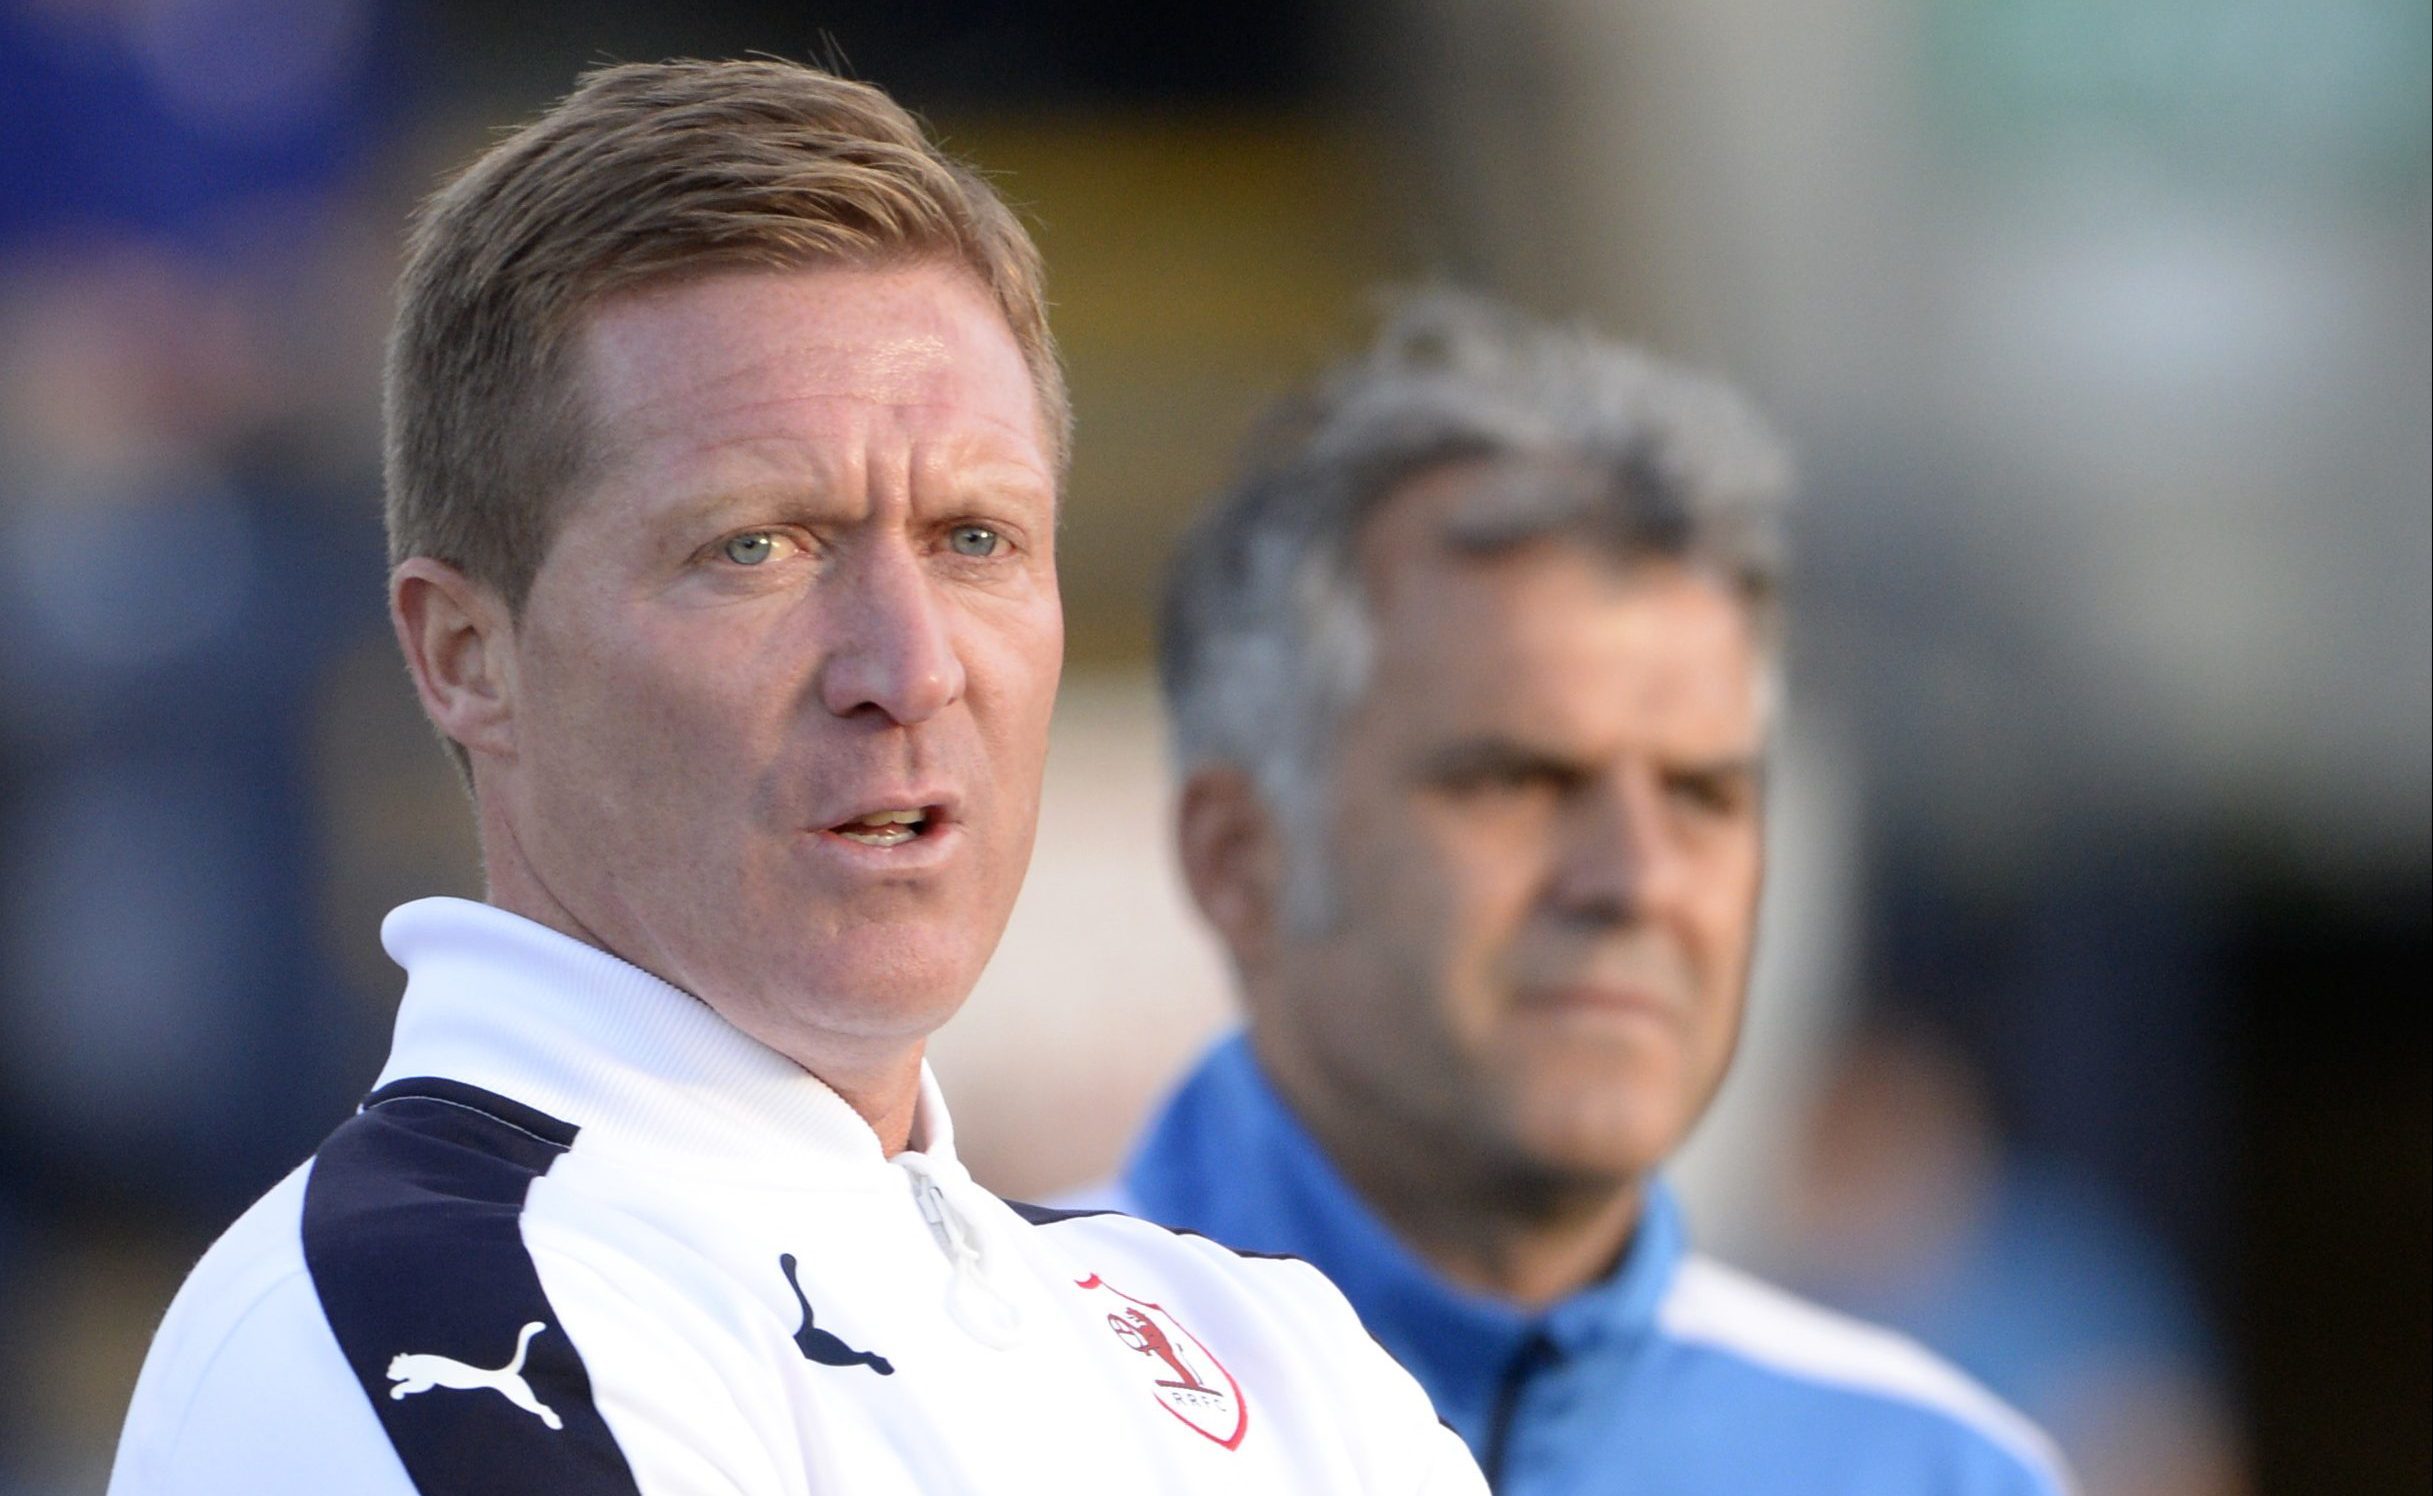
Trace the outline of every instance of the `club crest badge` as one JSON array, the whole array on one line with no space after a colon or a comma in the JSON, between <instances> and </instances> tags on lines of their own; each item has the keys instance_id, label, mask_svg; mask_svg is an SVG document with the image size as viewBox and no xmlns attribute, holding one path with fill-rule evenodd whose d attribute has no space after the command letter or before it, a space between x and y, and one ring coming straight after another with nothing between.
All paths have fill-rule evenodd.
<instances>
[{"instance_id":1,"label":"club crest badge","mask_svg":"<svg viewBox=\"0 0 2433 1496\"><path fill-rule=\"evenodd\" d=\"M1115 1340L1138 1360L1151 1390L1165 1410L1209 1440L1227 1449L1238 1448L1247 1430L1248 1409L1237 1382L1201 1341L1161 1306L1124 1295L1093 1274L1076 1286L1104 1298L1105 1325Z\"/></svg>"}]
</instances>

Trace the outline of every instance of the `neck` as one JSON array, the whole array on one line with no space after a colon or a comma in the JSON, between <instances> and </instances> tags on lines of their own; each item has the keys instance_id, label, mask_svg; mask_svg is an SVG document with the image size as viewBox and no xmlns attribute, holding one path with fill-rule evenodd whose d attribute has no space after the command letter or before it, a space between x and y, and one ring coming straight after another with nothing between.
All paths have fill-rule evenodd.
<instances>
[{"instance_id":1,"label":"neck","mask_svg":"<svg viewBox=\"0 0 2433 1496\"><path fill-rule=\"evenodd\" d=\"M891 1158L913 1146L912 1131L918 1106L922 1046L915 1045L908 1054L899 1054L895 1064L841 1079L827 1072L803 1067L847 1102L875 1133L886 1156Z\"/></svg>"},{"instance_id":2,"label":"neck","mask_svg":"<svg viewBox=\"0 0 2433 1496\"><path fill-rule=\"evenodd\" d=\"M779 1015L763 1016L692 990L679 974L641 952L620 949L575 915L530 869L505 817L484 800L480 817L484 832L485 902L603 951L647 972L719 1014L720 1018L785 1057L840 1096L874 1132L885 1155L891 1158L911 1146L911 1133L918 1105L924 1042L895 1036L823 1042L818 1053L809 1053L805 1036L779 1023Z\"/></svg>"},{"instance_id":3,"label":"neck","mask_svg":"<svg viewBox=\"0 0 2433 1496\"><path fill-rule=\"evenodd\" d=\"M1562 1173L1487 1153L1472 1139L1377 1126L1378 1110L1353 1096L1329 1102L1334 1090L1268 1066L1264 1053L1261 1065L1358 1195L1409 1248L1451 1283L1527 1309L1543 1308L1585 1289L1611 1271L1629 1244L1644 1210L1645 1180Z\"/></svg>"},{"instance_id":4,"label":"neck","mask_svg":"<svg viewBox=\"0 0 2433 1496\"><path fill-rule=\"evenodd\" d=\"M1412 1179L1389 1161L1355 1160L1336 1154L1355 1188L1402 1241L1448 1280L1464 1288L1529 1309L1542 1309L1584 1290L1610 1273L1628 1246L1642 1214L1644 1192L1642 1186L1591 1185L1529 1179L1518 1175L1458 1177L1450 1166Z\"/></svg>"}]
</instances>

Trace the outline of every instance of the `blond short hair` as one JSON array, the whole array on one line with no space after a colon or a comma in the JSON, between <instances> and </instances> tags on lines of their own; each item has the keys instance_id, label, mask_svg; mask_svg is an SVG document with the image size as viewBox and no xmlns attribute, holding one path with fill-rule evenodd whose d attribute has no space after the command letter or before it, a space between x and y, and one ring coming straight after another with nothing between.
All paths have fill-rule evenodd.
<instances>
[{"instance_id":1,"label":"blond short hair","mask_svg":"<svg viewBox=\"0 0 2433 1496\"><path fill-rule=\"evenodd\" d=\"M1069 405L1047 321L1040 254L1016 216L977 173L932 145L918 122L877 88L789 62L756 60L615 65L584 74L568 97L491 148L425 202L411 232L385 377L386 502L391 564L415 555L441 559L495 590L519 612L591 451L574 356L586 313L604 298L645 283L722 270L941 263L965 267L991 292L1024 356L1060 470L1068 443Z\"/></svg>"}]
</instances>

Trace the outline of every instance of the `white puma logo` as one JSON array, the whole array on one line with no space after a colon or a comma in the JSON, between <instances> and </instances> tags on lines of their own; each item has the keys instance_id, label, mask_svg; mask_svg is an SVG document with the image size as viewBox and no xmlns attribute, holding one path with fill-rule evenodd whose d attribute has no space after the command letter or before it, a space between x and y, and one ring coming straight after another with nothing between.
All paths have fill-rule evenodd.
<instances>
[{"instance_id":1,"label":"white puma logo","mask_svg":"<svg viewBox=\"0 0 2433 1496\"><path fill-rule=\"evenodd\" d=\"M460 1390L487 1388L497 1391L515 1405L537 1416L551 1431L563 1428L560 1416L539 1401L521 1373L530 1341L547 1327L538 1321L522 1325L515 1353L507 1365L495 1370L472 1366L440 1354L399 1354L392 1359L385 1375L398 1384L390 1389L389 1396L394 1401L438 1387Z\"/></svg>"}]
</instances>

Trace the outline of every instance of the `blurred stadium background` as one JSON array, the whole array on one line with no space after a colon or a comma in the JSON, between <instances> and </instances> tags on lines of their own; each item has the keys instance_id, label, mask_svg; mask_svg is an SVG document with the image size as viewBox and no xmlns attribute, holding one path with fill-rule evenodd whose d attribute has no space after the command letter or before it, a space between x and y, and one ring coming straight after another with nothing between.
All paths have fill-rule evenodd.
<instances>
[{"instance_id":1,"label":"blurred stadium background","mask_svg":"<svg viewBox=\"0 0 2433 1496\"><path fill-rule=\"evenodd\" d=\"M846 0L826 4L332 0L0 0L0 1378L0 1496L96 1492L150 1327L201 1245L340 1117L375 1070L398 985L375 940L380 913L413 895L479 891L461 799L414 711L381 617L376 364L401 221L416 195L595 61L756 51L841 62L919 109L1033 216L1048 256L1081 427L1062 559L1073 643L1033 881L980 995L935 1047L978 1173L1006 1193L1044 1193L1100 1173L1182 1060L1227 1018L1221 973L1171 874L1146 617L1166 547L1266 396L1359 336L1374 284L1446 275L1600 325L1741 381L1803 454L1792 695L1758 1003L1740 1077L1683 1167L1707 1236L1726 1252L1936 1342L2056 1429L2088 1472L2090 1492L2423 1492L2433 1476L2428 1350L2433 467L2429 467L2428 9L2423 0L1240 0L1214 7L1071 0Z\"/></svg>"}]
</instances>

